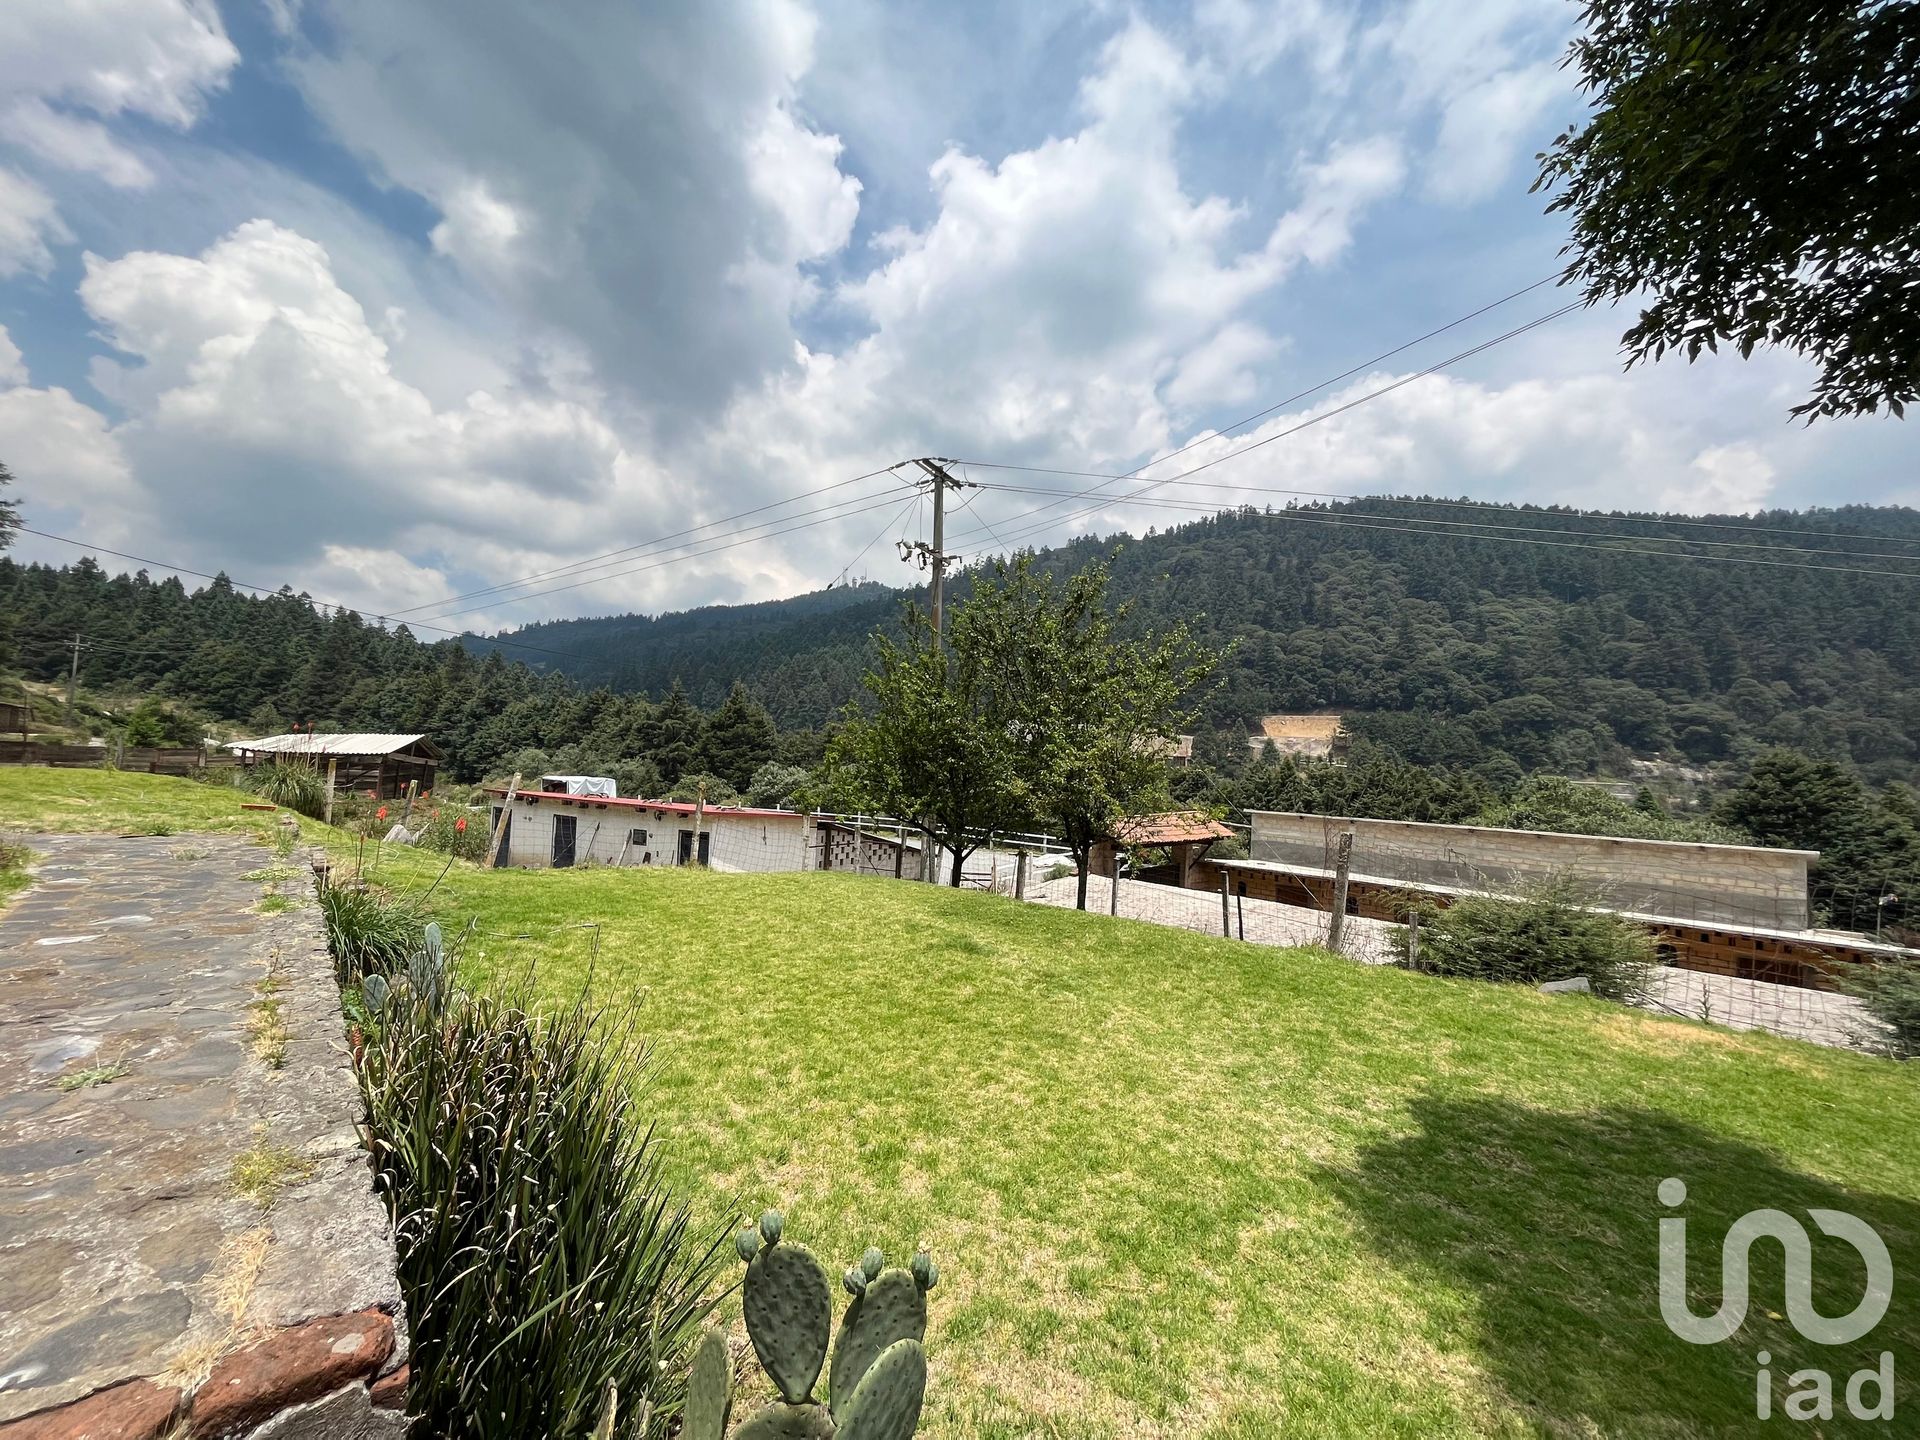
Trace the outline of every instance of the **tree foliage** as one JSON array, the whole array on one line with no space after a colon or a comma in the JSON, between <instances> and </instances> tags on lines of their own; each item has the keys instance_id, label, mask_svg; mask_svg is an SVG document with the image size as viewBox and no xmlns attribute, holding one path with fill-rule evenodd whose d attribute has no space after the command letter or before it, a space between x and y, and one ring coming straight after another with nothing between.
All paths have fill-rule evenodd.
<instances>
[{"instance_id":1,"label":"tree foliage","mask_svg":"<svg viewBox=\"0 0 1920 1440\"><path fill-rule=\"evenodd\" d=\"M1820 367L1813 394L1794 414L1833 416L1889 409L1897 416L1920 392L1920 91L1920 6L1909 0L1590 0L1568 59L1594 103L1594 113L1554 141L1535 184L1557 190L1548 208L1573 217L1567 280L1580 284L1589 302L1655 294L1623 342L1633 361L1733 344L1744 354L1771 344L1805 353Z\"/></svg>"}]
</instances>

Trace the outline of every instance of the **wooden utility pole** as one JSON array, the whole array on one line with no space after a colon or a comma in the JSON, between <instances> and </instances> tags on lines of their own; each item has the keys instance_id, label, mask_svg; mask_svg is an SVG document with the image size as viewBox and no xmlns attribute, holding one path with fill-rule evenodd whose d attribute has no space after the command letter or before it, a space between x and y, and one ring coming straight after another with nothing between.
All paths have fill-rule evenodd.
<instances>
[{"instance_id":1,"label":"wooden utility pole","mask_svg":"<svg viewBox=\"0 0 1920 1440\"><path fill-rule=\"evenodd\" d=\"M325 783L325 798L323 810L323 824L332 825L335 800L337 773L337 757L329 757Z\"/></svg>"},{"instance_id":2,"label":"wooden utility pole","mask_svg":"<svg viewBox=\"0 0 1920 1440\"><path fill-rule=\"evenodd\" d=\"M1341 834L1336 845L1334 887L1328 937L1328 948L1337 952L1341 948L1348 895L1351 854L1354 837L1352 830Z\"/></svg>"},{"instance_id":3,"label":"wooden utility pole","mask_svg":"<svg viewBox=\"0 0 1920 1440\"><path fill-rule=\"evenodd\" d=\"M517 771L512 777L502 802L500 814L494 825L485 863L487 868L495 868L503 837L510 819L511 809L521 777Z\"/></svg>"},{"instance_id":4,"label":"wooden utility pole","mask_svg":"<svg viewBox=\"0 0 1920 1440\"><path fill-rule=\"evenodd\" d=\"M704 820L705 798L705 781L700 781L697 786L694 822L692 863L696 866L700 865L699 849Z\"/></svg>"},{"instance_id":5,"label":"wooden utility pole","mask_svg":"<svg viewBox=\"0 0 1920 1440\"><path fill-rule=\"evenodd\" d=\"M83 636L77 633L68 644L71 653L69 674L65 700L64 723L70 726L73 722L77 683L78 667L80 652L83 647Z\"/></svg>"},{"instance_id":6,"label":"wooden utility pole","mask_svg":"<svg viewBox=\"0 0 1920 1440\"><path fill-rule=\"evenodd\" d=\"M931 625L936 645L943 630L943 594L946 565L950 558L944 551L944 529L945 495L948 489L971 488L969 484L954 477L938 458L924 457L914 461L929 477L932 500L932 544L901 544L903 557L917 556L930 573L928 599Z\"/></svg>"}]
</instances>

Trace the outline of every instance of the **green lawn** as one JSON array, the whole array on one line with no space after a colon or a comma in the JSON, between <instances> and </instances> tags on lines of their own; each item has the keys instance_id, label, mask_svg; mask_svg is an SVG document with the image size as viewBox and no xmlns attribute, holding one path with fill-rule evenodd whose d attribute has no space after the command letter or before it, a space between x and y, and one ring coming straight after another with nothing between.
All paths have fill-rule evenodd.
<instances>
[{"instance_id":1,"label":"green lawn","mask_svg":"<svg viewBox=\"0 0 1920 1440\"><path fill-rule=\"evenodd\" d=\"M1280 951L929 887L827 874L752 877L669 871L485 872L457 865L433 897L447 927L476 926L463 961L474 984L507 984L529 972L549 1000L570 998L586 981L597 921L596 993L642 996L659 1077L649 1101L705 1209L783 1207L790 1236L814 1246L836 1272L872 1241L899 1255L925 1242L943 1267L933 1307L928 1437L1381 1435L1741 1436L1753 1433L1754 1352L1771 1351L1778 1414L1789 1371L1817 1364L1840 1377L1893 1351L1903 1417L1920 1363L1920 1069L1566 998L1359 967L1315 952ZM1696 1311L1716 1303L1718 1240L1734 1217L1759 1206L1850 1210L1879 1229L1899 1273L1891 1314L1863 1342L1829 1351L1799 1339L1783 1318L1777 1248L1759 1246L1748 1326L1728 1344L1696 1348L1667 1333L1657 1308L1656 1185L1671 1174L1688 1182ZM1828 1315L1853 1308L1862 1268L1823 1238L1815 1294ZM95 811L127 826L154 796L106 795L143 777L96 777ZM387 850L380 871L403 885L430 884L437 858ZM0 829L37 802L0 771ZM1894 1434L1889 1424L1856 1425L1841 1414L1818 1434Z\"/></svg>"}]
</instances>

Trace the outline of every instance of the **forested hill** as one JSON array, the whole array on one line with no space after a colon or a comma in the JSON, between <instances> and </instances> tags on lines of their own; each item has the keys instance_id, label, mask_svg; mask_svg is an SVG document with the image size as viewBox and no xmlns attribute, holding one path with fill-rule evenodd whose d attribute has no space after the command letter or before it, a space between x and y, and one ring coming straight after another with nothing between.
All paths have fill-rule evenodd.
<instances>
[{"instance_id":1,"label":"forested hill","mask_svg":"<svg viewBox=\"0 0 1920 1440\"><path fill-rule=\"evenodd\" d=\"M1529 506L1490 511L1386 500L1283 511L1228 513L1123 542L1089 540L1041 554L1041 563L1066 570L1114 551L1114 596L1133 603L1136 623L1155 627L1183 619L1208 637L1240 642L1206 717L1225 737L1261 712L1326 709L1357 712L1356 726L1421 761L1481 764L1503 753L1520 766L1580 773L1617 765L1627 752L1720 760L1775 742L1851 759L1877 778L1912 778L1920 729L1920 581L1845 569L1920 573L1920 511L1863 506L1747 517L1586 516ZM899 594L870 585L747 607L564 622L533 627L514 638L580 654L575 679L660 693L678 677L698 704L713 705L741 678L785 725L817 725L857 690L870 630L897 614ZM1508 526L1476 539L1461 524Z\"/></svg>"}]
</instances>

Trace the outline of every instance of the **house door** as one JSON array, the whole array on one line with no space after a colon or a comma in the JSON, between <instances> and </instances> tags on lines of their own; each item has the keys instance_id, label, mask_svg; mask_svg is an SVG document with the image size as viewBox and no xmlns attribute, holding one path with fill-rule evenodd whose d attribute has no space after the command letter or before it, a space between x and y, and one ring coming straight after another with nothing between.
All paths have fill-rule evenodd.
<instances>
[{"instance_id":1,"label":"house door","mask_svg":"<svg viewBox=\"0 0 1920 1440\"><path fill-rule=\"evenodd\" d=\"M678 832L678 863L685 865L693 862L695 854L695 832L683 829ZM703 831L698 836L697 852L698 858L697 863L703 866L709 863L711 844L711 831Z\"/></svg>"},{"instance_id":2,"label":"house door","mask_svg":"<svg viewBox=\"0 0 1920 1440\"><path fill-rule=\"evenodd\" d=\"M491 813L492 824L499 836L498 850L493 861L495 868L507 868L510 849L510 839L511 817L504 814L503 807L494 806Z\"/></svg>"},{"instance_id":3,"label":"house door","mask_svg":"<svg viewBox=\"0 0 1920 1440\"><path fill-rule=\"evenodd\" d=\"M577 817L566 815L556 815L553 820L551 863L554 868L572 867L575 861Z\"/></svg>"}]
</instances>

